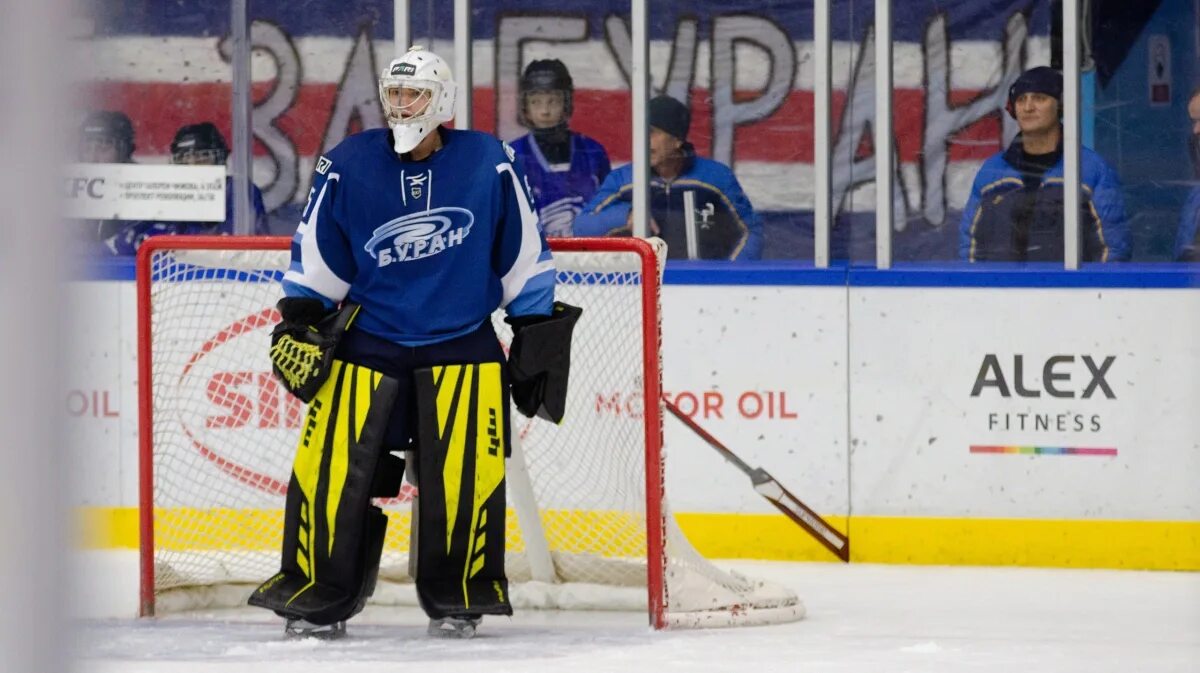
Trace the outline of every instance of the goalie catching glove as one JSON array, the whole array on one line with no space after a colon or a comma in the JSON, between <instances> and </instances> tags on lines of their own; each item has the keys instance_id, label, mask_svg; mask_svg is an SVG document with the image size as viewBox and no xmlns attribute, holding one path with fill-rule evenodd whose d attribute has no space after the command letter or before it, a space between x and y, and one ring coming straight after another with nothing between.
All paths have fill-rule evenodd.
<instances>
[{"instance_id":1,"label":"goalie catching glove","mask_svg":"<svg viewBox=\"0 0 1200 673\"><path fill-rule=\"evenodd\" d=\"M304 297L285 297L276 304L282 318L272 331L270 355L274 374L290 393L307 403L312 400L331 371L334 352L341 337L355 317L360 306L348 303L335 312L329 312L320 300Z\"/></svg>"},{"instance_id":2,"label":"goalie catching glove","mask_svg":"<svg viewBox=\"0 0 1200 673\"><path fill-rule=\"evenodd\" d=\"M513 327L514 335L510 349L508 365L512 400L520 412L529 417L537 416L559 424L564 416L570 363L571 338L574 326L583 312L581 308L555 301L551 315L510 317L505 320Z\"/></svg>"}]
</instances>

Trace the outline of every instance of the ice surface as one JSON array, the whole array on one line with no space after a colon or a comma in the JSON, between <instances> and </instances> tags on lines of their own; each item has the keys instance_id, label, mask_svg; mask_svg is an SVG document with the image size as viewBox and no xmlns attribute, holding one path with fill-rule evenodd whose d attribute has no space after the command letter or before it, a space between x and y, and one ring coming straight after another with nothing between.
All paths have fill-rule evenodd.
<instances>
[{"instance_id":1,"label":"ice surface","mask_svg":"<svg viewBox=\"0 0 1200 673\"><path fill-rule=\"evenodd\" d=\"M425 637L426 618L414 609L370 608L349 624L350 637L337 642L283 640L282 622L261 611L247 609L139 620L132 617L136 609L136 561L130 553L94 552L80 557L76 578L89 578L77 604L77 672L127 673L384 673L389 671L518 673L771 672L1076 672L1083 673L1200 672L1200 574L1026 569L730 562L719 564L780 582L797 590L809 610L805 621L780 626L654 633L647 627L645 614L520 611L513 619L487 618L473 641L445 641Z\"/></svg>"}]
</instances>

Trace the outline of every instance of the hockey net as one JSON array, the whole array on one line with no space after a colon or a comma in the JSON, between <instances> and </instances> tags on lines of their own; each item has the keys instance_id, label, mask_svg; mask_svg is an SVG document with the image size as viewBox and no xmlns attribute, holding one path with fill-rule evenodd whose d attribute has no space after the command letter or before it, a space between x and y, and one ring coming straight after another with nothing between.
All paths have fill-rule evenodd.
<instances>
[{"instance_id":1,"label":"hockey net","mask_svg":"<svg viewBox=\"0 0 1200 673\"><path fill-rule=\"evenodd\" d=\"M557 299L585 308L574 334L568 411L559 426L513 413L514 456L508 466L509 509L506 562L514 608L647 610L654 628L769 623L800 619L805 609L790 589L717 568L694 549L670 515L665 499L662 442L659 285L663 246L634 239L565 239L552 242L558 272ZM138 258L141 581L142 615L243 603L254 586L278 570L285 493L304 408L273 379L267 354L282 274L290 261L288 238L158 237L144 243ZM376 603L416 604L408 573L410 503L416 489L406 483L398 497L376 501L390 517ZM505 344L511 334L497 313L493 322Z\"/></svg>"}]
</instances>

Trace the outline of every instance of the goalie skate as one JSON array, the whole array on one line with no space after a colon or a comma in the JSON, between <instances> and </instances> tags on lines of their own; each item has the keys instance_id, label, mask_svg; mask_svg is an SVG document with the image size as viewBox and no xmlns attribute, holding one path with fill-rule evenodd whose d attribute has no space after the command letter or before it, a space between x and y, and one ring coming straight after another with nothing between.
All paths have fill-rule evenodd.
<instances>
[{"instance_id":1,"label":"goalie skate","mask_svg":"<svg viewBox=\"0 0 1200 673\"><path fill-rule=\"evenodd\" d=\"M326 625L317 625L301 619L288 619L285 626L285 634L288 639L313 638L325 640L340 639L346 635L346 625L343 620Z\"/></svg>"},{"instance_id":2,"label":"goalie skate","mask_svg":"<svg viewBox=\"0 0 1200 673\"><path fill-rule=\"evenodd\" d=\"M469 639L474 637L478 626L483 617L449 617L437 619L431 619L427 631L428 635L438 638Z\"/></svg>"}]
</instances>

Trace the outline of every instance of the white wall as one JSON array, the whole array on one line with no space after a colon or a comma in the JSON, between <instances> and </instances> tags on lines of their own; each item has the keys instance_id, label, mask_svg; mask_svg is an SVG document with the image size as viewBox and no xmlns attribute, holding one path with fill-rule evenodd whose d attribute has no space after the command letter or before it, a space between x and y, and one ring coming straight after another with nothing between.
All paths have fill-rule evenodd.
<instances>
[{"instance_id":1,"label":"white wall","mask_svg":"<svg viewBox=\"0 0 1200 673\"><path fill-rule=\"evenodd\" d=\"M874 288L668 285L663 291L665 391L687 411L698 408L697 420L752 465L764 467L818 511L834 514L1184 520L1200 520L1200 315L1200 293L1184 290ZM94 330L71 357L64 401L71 444L75 503L105 506L137 505L135 296L132 282L73 283L71 305ZM675 511L766 512L770 508L747 487L747 480L669 416L666 421L669 494ZM1116 455L1015 455L971 453L971 445L1116 449ZM986 354L995 354L1012 395L1004 399L993 385L971 395ZM1043 364L1052 355L1071 355L1076 360L1055 366L1055 388L1075 393L1075 398L1053 398L1043 389ZM1091 380L1084 355L1097 365L1114 356L1104 378L1116 399L1097 388L1087 400L1078 397ZM998 424L1023 412L1052 420L1053 429L1006 430ZM1026 388L1041 391L1036 399L1015 394L1014 355L1023 356ZM1057 430L1059 414L1068 424Z\"/></svg>"}]
</instances>

